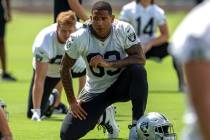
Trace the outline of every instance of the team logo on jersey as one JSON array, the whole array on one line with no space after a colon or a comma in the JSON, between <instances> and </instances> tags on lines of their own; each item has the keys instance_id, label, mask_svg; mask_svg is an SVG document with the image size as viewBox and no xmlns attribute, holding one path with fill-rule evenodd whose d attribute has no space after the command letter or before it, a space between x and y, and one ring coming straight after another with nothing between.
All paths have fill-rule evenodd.
<instances>
[{"instance_id":1,"label":"team logo on jersey","mask_svg":"<svg viewBox=\"0 0 210 140\"><path fill-rule=\"evenodd\" d=\"M72 37L71 39L67 41L66 46L67 49L69 49L73 42L73 41Z\"/></svg>"},{"instance_id":2,"label":"team logo on jersey","mask_svg":"<svg viewBox=\"0 0 210 140\"><path fill-rule=\"evenodd\" d=\"M134 32L129 35L128 36L129 41L133 42L136 41L136 34Z\"/></svg>"}]
</instances>

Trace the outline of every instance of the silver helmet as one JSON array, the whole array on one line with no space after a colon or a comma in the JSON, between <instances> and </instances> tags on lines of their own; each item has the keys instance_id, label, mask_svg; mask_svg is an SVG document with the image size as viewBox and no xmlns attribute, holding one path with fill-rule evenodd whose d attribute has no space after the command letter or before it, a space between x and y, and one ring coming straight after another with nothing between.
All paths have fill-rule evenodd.
<instances>
[{"instance_id":1,"label":"silver helmet","mask_svg":"<svg viewBox=\"0 0 210 140\"><path fill-rule=\"evenodd\" d=\"M151 112L141 117L138 121L136 126L138 138L140 140L176 140L176 135L174 132L173 126L165 116L159 113L155 112Z\"/></svg>"}]
</instances>

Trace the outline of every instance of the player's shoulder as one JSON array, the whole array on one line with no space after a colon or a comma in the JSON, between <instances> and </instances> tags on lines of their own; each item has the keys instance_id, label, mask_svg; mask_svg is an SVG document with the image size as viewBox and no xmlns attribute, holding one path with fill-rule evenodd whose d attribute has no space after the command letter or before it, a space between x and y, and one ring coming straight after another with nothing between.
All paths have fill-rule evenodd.
<instances>
[{"instance_id":1,"label":"player's shoulder","mask_svg":"<svg viewBox=\"0 0 210 140\"><path fill-rule=\"evenodd\" d=\"M115 34L118 38L125 38L129 36L135 35L135 32L132 26L128 23L123 21L115 20L113 24L113 30Z\"/></svg>"},{"instance_id":2,"label":"player's shoulder","mask_svg":"<svg viewBox=\"0 0 210 140\"><path fill-rule=\"evenodd\" d=\"M122 9L125 10L129 10L134 9L132 8L136 6L136 3L137 2L133 1L129 3L125 5L124 5Z\"/></svg>"},{"instance_id":3,"label":"player's shoulder","mask_svg":"<svg viewBox=\"0 0 210 140\"><path fill-rule=\"evenodd\" d=\"M164 15L165 13L165 12L161 7L156 4L153 4L150 6L152 11L159 15Z\"/></svg>"},{"instance_id":4,"label":"player's shoulder","mask_svg":"<svg viewBox=\"0 0 210 140\"><path fill-rule=\"evenodd\" d=\"M76 32L75 32L70 35L71 42L72 41L75 43L79 43L88 41L89 35L89 31L87 27L83 28L78 29Z\"/></svg>"},{"instance_id":5,"label":"player's shoulder","mask_svg":"<svg viewBox=\"0 0 210 140\"><path fill-rule=\"evenodd\" d=\"M52 35L53 37L56 32L57 24L53 24L51 25L46 27L40 31L36 37L36 41L40 42L47 41L52 38Z\"/></svg>"},{"instance_id":6,"label":"player's shoulder","mask_svg":"<svg viewBox=\"0 0 210 140\"><path fill-rule=\"evenodd\" d=\"M132 28L132 26L127 22L119 20L115 19L117 20L114 20L113 24L114 30L120 31L124 31L129 28Z\"/></svg>"},{"instance_id":7,"label":"player's shoulder","mask_svg":"<svg viewBox=\"0 0 210 140\"><path fill-rule=\"evenodd\" d=\"M50 35L55 32L56 32L57 24L58 23L53 23L55 24L52 24L42 29L39 33L39 35L45 36Z\"/></svg>"},{"instance_id":8,"label":"player's shoulder","mask_svg":"<svg viewBox=\"0 0 210 140\"><path fill-rule=\"evenodd\" d=\"M46 27L39 32L35 39L33 46L34 47L38 49L39 48L45 49L46 49L46 51L52 42L52 38L53 40L56 33L57 24L53 24L51 25Z\"/></svg>"}]
</instances>

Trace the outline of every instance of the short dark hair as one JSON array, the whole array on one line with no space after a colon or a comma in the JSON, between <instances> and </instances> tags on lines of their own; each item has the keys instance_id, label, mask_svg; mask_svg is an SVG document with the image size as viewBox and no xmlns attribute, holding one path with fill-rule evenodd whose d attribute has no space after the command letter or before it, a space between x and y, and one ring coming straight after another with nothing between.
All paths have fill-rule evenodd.
<instances>
[{"instance_id":1,"label":"short dark hair","mask_svg":"<svg viewBox=\"0 0 210 140\"><path fill-rule=\"evenodd\" d=\"M151 0L151 4L154 4L155 3L154 0ZM141 0L136 0L136 3L139 3L140 1Z\"/></svg>"},{"instance_id":2,"label":"short dark hair","mask_svg":"<svg viewBox=\"0 0 210 140\"><path fill-rule=\"evenodd\" d=\"M92 7L91 13L92 12L95 10L107 10L110 15L112 15L112 8L110 4L108 2L104 1L99 1L95 3Z\"/></svg>"}]
</instances>

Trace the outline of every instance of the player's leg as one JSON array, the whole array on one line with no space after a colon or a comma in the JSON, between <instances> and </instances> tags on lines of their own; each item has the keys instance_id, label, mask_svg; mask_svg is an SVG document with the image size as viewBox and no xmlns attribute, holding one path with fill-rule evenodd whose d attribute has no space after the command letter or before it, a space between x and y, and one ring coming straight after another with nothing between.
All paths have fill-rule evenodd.
<instances>
[{"instance_id":1,"label":"player's leg","mask_svg":"<svg viewBox=\"0 0 210 140\"><path fill-rule=\"evenodd\" d=\"M61 80L55 87L52 92L56 92L58 94L56 99L55 106L55 107L59 106L59 105L61 102L61 95L63 88Z\"/></svg>"},{"instance_id":2,"label":"player's leg","mask_svg":"<svg viewBox=\"0 0 210 140\"><path fill-rule=\"evenodd\" d=\"M178 63L176 59L172 56L172 58L173 66L176 72L178 80L178 87L179 87L178 91L183 92L184 92L184 91L186 87L185 81L184 78L184 74L181 64Z\"/></svg>"},{"instance_id":3,"label":"player's leg","mask_svg":"<svg viewBox=\"0 0 210 140\"><path fill-rule=\"evenodd\" d=\"M146 59L150 59L155 60L159 62L160 61L165 57L168 56L169 52L168 54L168 47L169 43L167 42L164 43L156 46L154 46L144 55L146 55Z\"/></svg>"},{"instance_id":4,"label":"player's leg","mask_svg":"<svg viewBox=\"0 0 210 140\"><path fill-rule=\"evenodd\" d=\"M52 111L57 97L57 94L53 94L50 98L50 96L52 92L52 91L58 83L60 80L60 78L56 78L46 77L44 87L43 95L41 105L41 116L45 115L49 117L50 117L51 113L50 116L47 111L48 111L50 106L52 108Z\"/></svg>"},{"instance_id":5,"label":"player's leg","mask_svg":"<svg viewBox=\"0 0 210 140\"><path fill-rule=\"evenodd\" d=\"M186 78L188 85L191 99L195 109L196 113L198 117L198 120L200 127L201 132L203 132L204 139L207 138L207 139L210 138L210 122L208 121L210 117L210 112L209 108L210 104L209 100L210 98L210 85L209 87L210 79L210 62L207 60L198 60L196 61L191 61L187 63L184 65L184 69L186 74Z\"/></svg>"},{"instance_id":6,"label":"player's leg","mask_svg":"<svg viewBox=\"0 0 210 140\"><path fill-rule=\"evenodd\" d=\"M6 51L5 40L4 42L5 38L5 34L6 22L2 19L0 19L0 57L2 72L2 80L12 81L16 81L16 78L11 75L7 72L7 58Z\"/></svg>"},{"instance_id":7,"label":"player's leg","mask_svg":"<svg viewBox=\"0 0 210 140\"><path fill-rule=\"evenodd\" d=\"M85 134L94 128L97 123L100 116L104 111L107 106L105 101L104 94L102 93L99 95L95 97L86 96L88 95L86 94L87 93L83 93L83 96L80 96L80 99L84 100L84 101L81 105L83 108L87 113L88 114L86 119L84 120L79 120L78 118L74 118L70 112L68 113L63 122L60 135L61 139L62 140L77 140L84 136ZM89 93L88 94L89 96L90 95Z\"/></svg>"},{"instance_id":8,"label":"player's leg","mask_svg":"<svg viewBox=\"0 0 210 140\"><path fill-rule=\"evenodd\" d=\"M32 96L32 92L34 81L34 77L35 73L33 69L33 73L30 85L29 93L28 98L27 112L27 117L30 118L32 117L33 113L32 114L31 109L33 109L33 105Z\"/></svg>"},{"instance_id":9,"label":"player's leg","mask_svg":"<svg viewBox=\"0 0 210 140\"><path fill-rule=\"evenodd\" d=\"M131 100L132 104L132 125L134 126L139 118L144 114L146 108L148 92L147 76L146 71L143 65L130 65L122 72L119 78L108 90L108 98L109 104L116 102L122 101L126 101Z\"/></svg>"},{"instance_id":10,"label":"player's leg","mask_svg":"<svg viewBox=\"0 0 210 140\"><path fill-rule=\"evenodd\" d=\"M5 73L6 71L6 55L5 44L4 40L5 30L5 24L6 24L4 20L0 20L0 57L1 63L2 73Z\"/></svg>"},{"instance_id":11,"label":"player's leg","mask_svg":"<svg viewBox=\"0 0 210 140\"><path fill-rule=\"evenodd\" d=\"M167 42L156 46L153 46L151 50L146 53L146 57L147 59L151 59L160 61L164 58L169 55L169 51L168 53L169 47L169 43ZM181 66L175 59L173 56L172 59L173 66L176 72L178 80L179 91L183 91L185 87L185 85L183 73Z\"/></svg>"},{"instance_id":12,"label":"player's leg","mask_svg":"<svg viewBox=\"0 0 210 140\"><path fill-rule=\"evenodd\" d=\"M67 114L68 110L68 109L65 104L61 102L61 97L63 88L62 83L61 81L60 81L53 90L50 96L50 97L56 94L57 96L56 101L53 108L49 107L47 111L49 115L50 117L52 113L57 114Z\"/></svg>"},{"instance_id":13,"label":"player's leg","mask_svg":"<svg viewBox=\"0 0 210 140\"><path fill-rule=\"evenodd\" d=\"M146 108L148 92L148 88L147 77L146 71L143 65L139 65L135 64L133 65L129 65L121 74L117 81L107 90L108 94L107 96L109 104L115 103L121 101L119 102L127 101L131 100L133 106L132 108L133 114L132 118L133 120L137 120L143 115Z\"/></svg>"}]
</instances>

